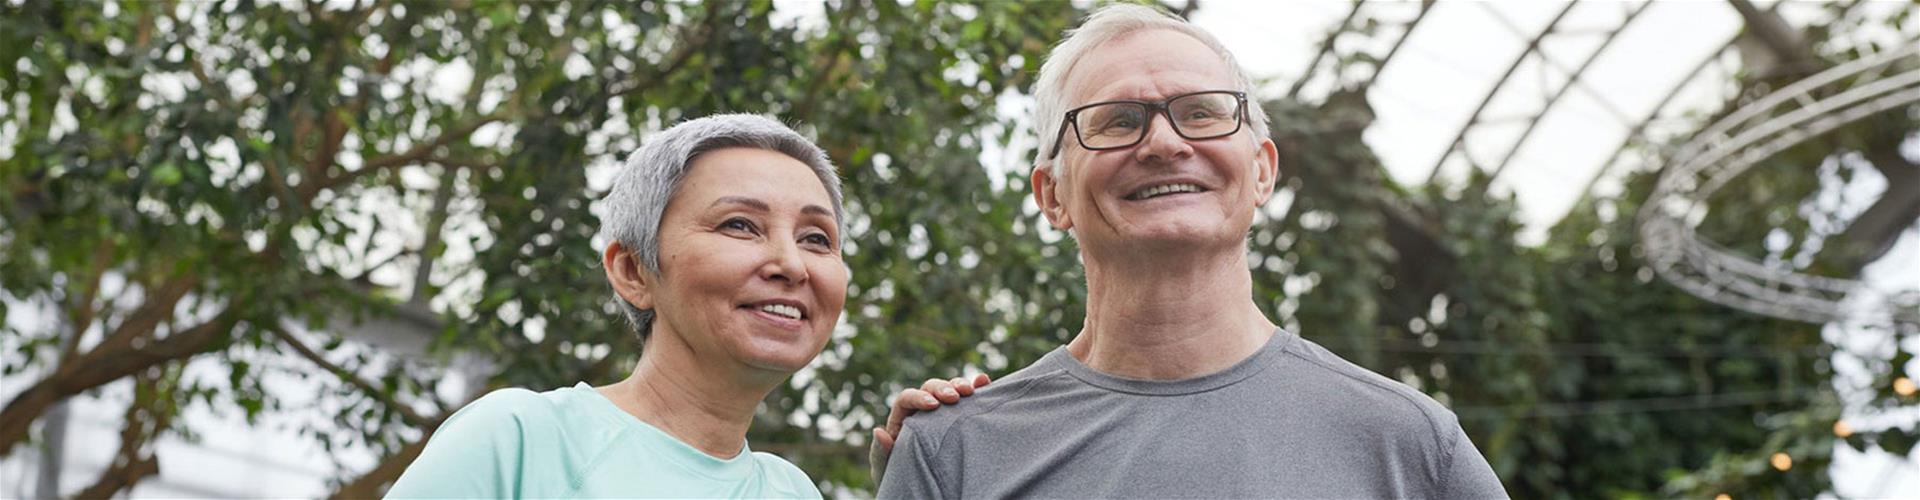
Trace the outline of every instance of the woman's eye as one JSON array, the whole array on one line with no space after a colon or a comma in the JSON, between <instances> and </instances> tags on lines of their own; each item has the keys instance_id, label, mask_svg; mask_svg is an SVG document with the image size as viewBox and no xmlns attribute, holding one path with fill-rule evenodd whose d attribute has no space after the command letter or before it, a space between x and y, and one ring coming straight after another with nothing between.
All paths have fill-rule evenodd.
<instances>
[{"instance_id":1,"label":"woman's eye","mask_svg":"<svg viewBox=\"0 0 1920 500\"><path fill-rule=\"evenodd\" d=\"M816 245L827 248L832 248L832 240L825 235L816 233L805 236L802 239L803 242Z\"/></svg>"},{"instance_id":2,"label":"woman's eye","mask_svg":"<svg viewBox=\"0 0 1920 500\"><path fill-rule=\"evenodd\" d=\"M741 231L751 232L755 232L755 227L751 222L741 218L732 218L721 223L720 227L721 229Z\"/></svg>"}]
</instances>

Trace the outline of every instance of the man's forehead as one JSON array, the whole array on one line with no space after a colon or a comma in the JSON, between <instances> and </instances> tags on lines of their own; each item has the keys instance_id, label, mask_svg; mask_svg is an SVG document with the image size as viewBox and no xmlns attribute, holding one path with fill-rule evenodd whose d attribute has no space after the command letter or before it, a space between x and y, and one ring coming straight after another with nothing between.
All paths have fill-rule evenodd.
<instances>
[{"instance_id":1,"label":"man's forehead","mask_svg":"<svg viewBox=\"0 0 1920 500\"><path fill-rule=\"evenodd\" d=\"M1202 41L1189 34L1175 30L1154 28L1125 34L1100 44L1085 53L1066 73L1070 100L1077 103L1097 98L1127 98L1160 97L1193 91L1233 89L1234 84L1228 61Z\"/></svg>"}]
</instances>

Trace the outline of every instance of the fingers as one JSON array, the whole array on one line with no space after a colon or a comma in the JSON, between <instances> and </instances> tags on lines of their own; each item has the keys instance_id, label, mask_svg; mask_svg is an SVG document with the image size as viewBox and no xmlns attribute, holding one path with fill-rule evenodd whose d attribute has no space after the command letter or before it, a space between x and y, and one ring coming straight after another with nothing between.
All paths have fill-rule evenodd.
<instances>
[{"instance_id":1,"label":"fingers","mask_svg":"<svg viewBox=\"0 0 1920 500\"><path fill-rule=\"evenodd\" d=\"M937 409L944 404L956 404L964 397L973 395L977 388L987 385L991 380L987 374L979 374L972 377L957 377L949 380L929 379L919 388L904 389L893 399L885 426L876 430L876 444L884 443L883 447L876 447L877 451L883 449L890 450L893 439L898 436L902 423L906 417L920 411L929 411Z\"/></svg>"},{"instance_id":2,"label":"fingers","mask_svg":"<svg viewBox=\"0 0 1920 500\"><path fill-rule=\"evenodd\" d=\"M984 387L991 382L991 378L985 373L981 373L971 377L956 377L947 381L956 391L962 397L972 396L979 388Z\"/></svg>"},{"instance_id":3,"label":"fingers","mask_svg":"<svg viewBox=\"0 0 1920 500\"><path fill-rule=\"evenodd\" d=\"M959 402L962 396L956 388L952 380L929 379L921 386L920 390L924 391L937 399L942 403L951 404Z\"/></svg>"},{"instance_id":4,"label":"fingers","mask_svg":"<svg viewBox=\"0 0 1920 500\"><path fill-rule=\"evenodd\" d=\"M956 377L948 381L954 388L959 395L963 397L970 396L974 393L975 389L974 384L966 377Z\"/></svg>"},{"instance_id":5,"label":"fingers","mask_svg":"<svg viewBox=\"0 0 1920 500\"><path fill-rule=\"evenodd\" d=\"M902 424L905 418L920 409L931 409L939 407L939 402L925 392L915 389L906 389L896 396L887 418L886 424L881 431L886 432L890 443L892 437L898 435Z\"/></svg>"},{"instance_id":6,"label":"fingers","mask_svg":"<svg viewBox=\"0 0 1920 500\"><path fill-rule=\"evenodd\" d=\"M880 483L884 474L892 449L894 440L892 435L883 429L874 429L874 439L869 448L868 452L870 477L875 485Z\"/></svg>"},{"instance_id":7,"label":"fingers","mask_svg":"<svg viewBox=\"0 0 1920 500\"><path fill-rule=\"evenodd\" d=\"M889 455L894 445L895 439L892 432L890 432L886 429L876 428L874 431L874 443L878 445L878 450L881 452L882 456Z\"/></svg>"}]
</instances>

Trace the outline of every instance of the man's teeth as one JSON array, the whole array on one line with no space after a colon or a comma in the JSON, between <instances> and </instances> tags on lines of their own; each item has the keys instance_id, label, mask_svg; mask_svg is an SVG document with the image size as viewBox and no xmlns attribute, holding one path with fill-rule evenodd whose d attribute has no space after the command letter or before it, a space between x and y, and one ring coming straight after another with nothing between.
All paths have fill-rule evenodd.
<instances>
[{"instance_id":1,"label":"man's teeth","mask_svg":"<svg viewBox=\"0 0 1920 500\"><path fill-rule=\"evenodd\" d=\"M793 319L800 319L802 315L799 309L793 306L780 304L769 304L760 306L760 310Z\"/></svg>"},{"instance_id":2,"label":"man's teeth","mask_svg":"<svg viewBox=\"0 0 1920 500\"><path fill-rule=\"evenodd\" d=\"M1196 185L1183 183L1157 186L1145 189L1134 193L1130 198L1137 200L1145 199L1172 193L1196 193L1202 190Z\"/></svg>"}]
</instances>

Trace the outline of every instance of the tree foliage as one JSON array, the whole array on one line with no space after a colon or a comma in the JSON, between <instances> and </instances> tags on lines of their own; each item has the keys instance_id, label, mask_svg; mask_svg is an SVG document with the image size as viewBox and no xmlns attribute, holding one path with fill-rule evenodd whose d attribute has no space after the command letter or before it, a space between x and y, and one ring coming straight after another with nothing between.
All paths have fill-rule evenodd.
<instances>
[{"instance_id":1,"label":"tree foliage","mask_svg":"<svg viewBox=\"0 0 1920 500\"><path fill-rule=\"evenodd\" d=\"M832 492L866 490L865 435L901 385L976 369L998 374L1027 364L1067 340L1082 322L1084 287L1072 239L1046 226L1028 200L1019 103L1045 52L1082 13L1068 3L850 0L821 4L824 26L807 26L768 2L236 2L4 3L0 18L0 278L6 377L25 381L0 414L0 457L30 446L35 422L56 402L132 379L121 459L86 492L107 495L151 474L153 439L194 434L176 415L191 404L254 415L299 412L261 382L276 373L323 379L337 412L311 434L329 449L370 450L384 458L374 468L340 470L336 495L373 497L403 469L445 415L485 388L605 384L625 376L637 354L598 269L596 206L608 169L648 134L684 118L725 111L772 113L812 134L842 169L852 230L845 257L854 273L844 322L818 361L768 398L749 440L798 464ZM1822 490L1841 405L1820 328L1733 311L1662 284L1640 261L1632 215L1658 172L1632 173L1622 194L1585 200L1536 247L1519 244L1515 202L1480 175L1456 185L1397 186L1360 136L1373 121L1363 86L1316 101L1268 101L1286 187L1258 219L1249 244L1258 303L1290 329L1449 403L1516 497L1757 493L1809 496ZM1806 166L1912 134L1912 119L1872 121L1789 153L1746 177L1703 229L1760 257L1790 255L1830 238L1798 208L1836 181L1805 175ZM339 333L392 317L435 325L432 357L387 356ZM1913 404L1889 388L1912 354L1866 360L1877 378L1872 408ZM457 355L484 360L485 386L449 394L445 373ZM1906 454L1912 430L1860 429L1845 442ZM1830 62L1858 58L1862 48L1830 44L1814 48ZM1758 92L1782 82L1751 74L1735 84ZM1854 263L1813 259L1814 270L1845 274ZM224 377L190 376L187 363L212 363ZM1761 247L1771 232L1786 231L1795 247ZM1838 24L1809 31L1815 41L1852 28ZM19 324L28 309L51 312L43 324ZM1342 64L1378 64L1362 54L1335 54ZM1768 467L1779 451L1793 457L1787 472ZM982 158L1010 158L1014 168L982 168ZM1864 167L1835 164L1841 181Z\"/></svg>"}]
</instances>

